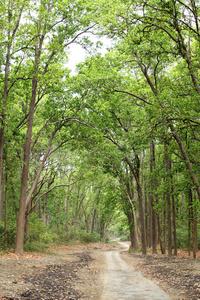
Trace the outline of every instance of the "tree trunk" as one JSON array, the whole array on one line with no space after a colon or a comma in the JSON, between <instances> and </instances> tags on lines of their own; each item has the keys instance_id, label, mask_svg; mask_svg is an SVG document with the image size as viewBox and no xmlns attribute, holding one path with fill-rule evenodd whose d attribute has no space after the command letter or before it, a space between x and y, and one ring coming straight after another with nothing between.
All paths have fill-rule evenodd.
<instances>
[{"instance_id":1,"label":"tree trunk","mask_svg":"<svg viewBox=\"0 0 200 300\"><path fill-rule=\"evenodd\" d=\"M164 246L162 240L162 233L161 229L159 215L157 218L158 233L158 239L160 246L161 249L161 253L164 254L165 252Z\"/></svg>"},{"instance_id":2,"label":"tree trunk","mask_svg":"<svg viewBox=\"0 0 200 300\"><path fill-rule=\"evenodd\" d=\"M77 221L77 216L74 221L74 237L73 238L75 242L76 240L76 235Z\"/></svg>"},{"instance_id":3,"label":"tree trunk","mask_svg":"<svg viewBox=\"0 0 200 300\"><path fill-rule=\"evenodd\" d=\"M152 247L152 253L155 254L156 252L157 239L156 220L156 213L154 207L154 202L153 191L155 188L155 181L153 177L153 171L155 168L155 145L153 141L151 141L150 146L150 177L151 175L150 183L150 196L151 211L151 215L152 235L151 234L152 241L151 243Z\"/></svg>"},{"instance_id":4,"label":"tree trunk","mask_svg":"<svg viewBox=\"0 0 200 300\"><path fill-rule=\"evenodd\" d=\"M135 170L130 160L126 157L125 160L128 164L133 175L136 181L137 192L138 196L139 210L140 217L139 215L140 225L141 238L142 252L144 254L146 254L147 247L146 244L146 234L144 216L144 211L142 193L142 189L140 183L139 177L139 173L140 163L139 158L136 154L135 159Z\"/></svg>"},{"instance_id":5,"label":"tree trunk","mask_svg":"<svg viewBox=\"0 0 200 300\"><path fill-rule=\"evenodd\" d=\"M148 230L148 204L147 199L146 186L146 182L144 185L144 192L145 208L145 228L147 236L147 246L149 246L149 240L148 238L150 234Z\"/></svg>"},{"instance_id":6,"label":"tree trunk","mask_svg":"<svg viewBox=\"0 0 200 300\"><path fill-rule=\"evenodd\" d=\"M148 247L151 248L152 246L152 209L150 199L149 200L149 230L148 243Z\"/></svg>"},{"instance_id":7,"label":"tree trunk","mask_svg":"<svg viewBox=\"0 0 200 300\"><path fill-rule=\"evenodd\" d=\"M170 160L168 151L166 142L165 144L164 142L165 161L166 171L167 175L166 173L166 197L167 209L167 213L168 231L168 255L171 256L172 254L172 236L171 219L171 207L170 190L169 188L170 184L170 179L169 181L170 175L169 173L170 169Z\"/></svg>"},{"instance_id":8,"label":"tree trunk","mask_svg":"<svg viewBox=\"0 0 200 300\"><path fill-rule=\"evenodd\" d=\"M142 192L141 187L139 183L139 178L137 178L138 180L137 185L138 199L139 205L140 221L140 228L141 236L142 252L144 254L146 254L146 235L144 219L144 209L143 205Z\"/></svg>"},{"instance_id":9,"label":"tree trunk","mask_svg":"<svg viewBox=\"0 0 200 300\"><path fill-rule=\"evenodd\" d=\"M4 182L2 179L1 183L0 196L1 200L0 207L0 212L1 216L0 217L0 221L3 221L3 203L4 189Z\"/></svg>"},{"instance_id":10,"label":"tree trunk","mask_svg":"<svg viewBox=\"0 0 200 300\"><path fill-rule=\"evenodd\" d=\"M177 244L176 229L176 207L174 194L173 183L172 184L172 190L171 188L172 194L172 204L173 220L173 234L174 250L174 255L177 255Z\"/></svg>"},{"instance_id":11,"label":"tree trunk","mask_svg":"<svg viewBox=\"0 0 200 300\"><path fill-rule=\"evenodd\" d=\"M129 228L131 232L133 228L134 239L133 237L134 243L131 247L136 250L139 249L139 241L137 225L137 220L134 206L132 200L134 197L134 192L132 192L130 188L130 184L128 183L126 183L126 186L123 179L121 175L120 174L120 173L116 168L116 172L117 170L121 182L125 193L127 196L129 203L131 206L131 216L129 212L130 211L125 212L125 213L127 216L129 224ZM131 234L132 236L132 233Z\"/></svg>"},{"instance_id":12,"label":"tree trunk","mask_svg":"<svg viewBox=\"0 0 200 300\"><path fill-rule=\"evenodd\" d=\"M193 233L193 258L196 259L196 254L198 251L198 242L197 227L197 219L193 219L193 225L192 229Z\"/></svg>"},{"instance_id":13,"label":"tree trunk","mask_svg":"<svg viewBox=\"0 0 200 300\"><path fill-rule=\"evenodd\" d=\"M70 240L72 230L73 222L72 220L70 223L68 234L68 240Z\"/></svg>"},{"instance_id":14,"label":"tree trunk","mask_svg":"<svg viewBox=\"0 0 200 300\"><path fill-rule=\"evenodd\" d=\"M194 189L194 196L193 200L194 198L192 209L192 229L193 245L193 258L196 259L196 254L198 251L198 241L197 224L197 219L198 211L199 210L195 209L196 199L196 192Z\"/></svg>"},{"instance_id":15,"label":"tree trunk","mask_svg":"<svg viewBox=\"0 0 200 300\"><path fill-rule=\"evenodd\" d=\"M166 254L166 207L164 207L164 211L163 226L163 241L164 239L163 246L163 254Z\"/></svg>"},{"instance_id":16,"label":"tree trunk","mask_svg":"<svg viewBox=\"0 0 200 300\"><path fill-rule=\"evenodd\" d=\"M28 178L29 166L29 162L31 147L31 140L33 124L34 111L36 98L37 88L37 80L33 78L32 83L32 94L29 113L28 127L27 130L26 141L24 151L24 161L22 173L21 185L21 189L19 207L19 212L17 225L16 246L15 252L21 254L23 254L23 246L24 236L25 222L26 206L27 190Z\"/></svg>"},{"instance_id":17,"label":"tree trunk","mask_svg":"<svg viewBox=\"0 0 200 300\"><path fill-rule=\"evenodd\" d=\"M42 219L42 208L41 197L39 200L39 219Z\"/></svg>"},{"instance_id":18,"label":"tree trunk","mask_svg":"<svg viewBox=\"0 0 200 300\"><path fill-rule=\"evenodd\" d=\"M26 237L29 241L30 233L30 214L31 208L31 204L30 202L27 208L27 211L25 219L25 229Z\"/></svg>"},{"instance_id":19,"label":"tree trunk","mask_svg":"<svg viewBox=\"0 0 200 300\"><path fill-rule=\"evenodd\" d=\"M188 254L190 257L191 253L191 224L192 214L193 198L192 192L191 188L189 188L188 192L189 196L188 194L189 198L188 205Z\"/></svg>"},{"instance_id":20,"label":"tree trunk","mask_svg":"<svg viewBox=\"0 0 200 300\"><path fill-rule=\"evenodd\" d=\"M11 58L11 54L12 42L14 39L18 30L22 13L23 11L24 5L23 3L21 7L17 6L19 10L17 12L18 18L15 19L16 21L17 22L12 24L13 18L12 8L12 4L9 0L7 9L8 13L8 23L7 40L4 42L7 43L7 47L6 60L4 77L4 89L3 100L1 104L2 105L1 110L2 108L0 115L1 119L0 126L1 124L0 135L0 221L4 220L3 219L3 192L2 194L3 189L2 188L3 184L2 180L3 176L3 154L4 140L4 136L6 117L6 112L8 96L8 89L9 71ZM13 30L11 33L11 28L13 28Z\"/></svg>"},{"instance_id":21,"label":"tree trunk","mask_svg":"<svg viewBox=\"0 0 200 300\"><path fill-rule=\"evenodd\" d=\"M107 241L108 227L108 226L107 224L104 228L104 243L108 242Z\"/></svg>"},{"instance_id":22,"label":"tree trunk","mask_svg":"<svg viewBox=\"0 0 200 300\"><path fill-rule=\"evenodd\" d=\"M4 242L6 246L7 244L7 213L8 197L8 178L7 169L6 167L5 182L5 214L4 225L5 237Z\"/></svg>"},{"instance_id":23,"label":"tree trunk","mask_svg":"<svg viewBox=\"0 0 200 300\"><path fill-rule=\"evenodd\" d=\"M8 42L6 60L5 72L4 87L4 96L1 115L1 120L0 139L0 221L3 221L3 156L4 140L4 136L6 117L6 112L8 93L8 78L9 74L10 58L11 45L10 44L10 30L8 33ZM10 14L9 21L9 25L11 22L11 16Z\"/></svg>"},{"instance_id":24,"label":"tree trunk","mask_svg":"<svg viewBox=\"0 0 200 300\"><path fill-rule=\"evenodd\" d=\"M48 194L44 195L43 206L44 204L43 213L43 222L46 226L47 222L47 195Z\"/></svg>"},{"instance_id":25,"label":"tree trunk","mask_svg":"<svg viewBox=\"0 0 200 300\"><path fill-rule=\"evenodd\" d=\"M69 216L69 202L70 198L68 194L67 198L66 209L66 217L65 224L65 228L66 234L68 232L68 228Z\"/></svg>"},{"instance_id":26,"label":"tree trunk","mask_svg":"<svg viewBox=\"0 0 200 300\"><path fill-rule=\"evenodd\" d=\"M94 224L96 213L96 209L93 209L92 219L91 224L91 233L93 233L94 229Z\"/></svg>"},{"instance_id":27,"label":"tree trunk","mask_svg":"<svg viewBox=\"0 0 200 300\"><path fill-rule=\"evenodd\" d=\"M81 230L82 221L82 217L81 215L79 222L79 230L78 239L80 242Z\"/></svg>"},{"instance_id":28,"label":"tree trunk","mask_svg":"<svg viewBox=\"0 0 200 300\"><path fill-rule=\"evenodd\" d=\"M173 180L172 169L171 158L169 162L170 173L171 172L170 176L171 190L172 206L172 218L173 222L172 220L173 226L173 237L174 251L174 255L177 255L177 245L176 228L176 206L174 192Z\"/></svg>"},{"instance_id":29,"label":"tree trunk","mask_svg":"<svg viewBox=\"0 0 200 300\"><path fill-rule=\"evenodd\" d=\"M177 143L182 154L182 156L185 162L190 175L191 179L193 183L196 188L197 193L199 201L200 201L200 187L198 179L193 171L191 163L186 151L180 137L177 133L172 123L170 122L169 121L169 125L172 133Z\"/></svg>"},{"instance_id":30,"label":"tree trunk","mask_svg":"<svg viewBox=\"0 0 200 300\"><path fill-rule=\"evenodd\" d=\"M133 250L131 249L138 250L139 248L139 239L138 235L137 222L136 215L135 211L131 209L131 211L128 211L126 214L126 215L128 219L130 234L131 244L129 248L129 250Z\"/></svg>"},{"instance_id":31,"label":"tree trunk","mask_svg":"<svg viewBox=\"0 0 200 300\"><path fill-rule=\"evenodd\" d=\"M157 214L157 225L158 239L160 246L162 255L163 253L164 255L164 246L162 240L162 231L161 227L160 218L159 214ZM156 203L158 206L159 202L158 193L156 193Z\"/></svg>"}]
</instances>

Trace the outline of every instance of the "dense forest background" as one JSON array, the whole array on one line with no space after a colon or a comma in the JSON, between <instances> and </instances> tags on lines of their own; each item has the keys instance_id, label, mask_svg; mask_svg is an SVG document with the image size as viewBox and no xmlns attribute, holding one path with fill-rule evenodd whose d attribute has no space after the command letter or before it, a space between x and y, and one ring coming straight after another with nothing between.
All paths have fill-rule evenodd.
<instances>
[{"instance_id":1,"label":"dense forest background","mask_svg":"<svg viewBox=\"0 0 200 300\"><path fill-rule=\"evenodd\" d=\"M0 113L0 248L14 247L15 251L22 254L24 249L39 249L49 243L67 242L71 240L90 241L108 240L108 233L131 239L131 249L141 249L144 255L149 247L156 254L158 244L162 252L177 255L177 248L187 248L195 258L200 244L199 212L200 190L199 178L200 174L200 3L194 0L105 0L49 0L6 0L0 2L0 42L1 46L0 61L1 70L0 77L1 100ZM72 76L68 67L69 48L72 44L81 45L88 57L77 66L77 73ZM109 46L105 55L101 55L101 37L107 38Z\"/></svg>"}]
</instances>

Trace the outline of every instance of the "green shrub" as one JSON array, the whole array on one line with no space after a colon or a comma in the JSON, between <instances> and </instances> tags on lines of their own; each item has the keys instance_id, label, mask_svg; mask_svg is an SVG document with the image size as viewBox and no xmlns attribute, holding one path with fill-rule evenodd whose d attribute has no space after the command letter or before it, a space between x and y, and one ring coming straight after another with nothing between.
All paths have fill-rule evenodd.
<instances>
[{"instance_id":1,"label":"green shrub","mask_svg":"<svg viewBox=\"0 0 200 300\"><path fill-rule=\"evenodd\" d=\"M128 241L129 240L127 236L123 235L120 237L120 241Z\"/></svg>"},{"instance_id":2,"label":"green shrub","mask_svg":"<svg viewBox=\"0 0 200 300\"><path fill-rule=\"evenodd\" d=\"M61 230L55 233L53 233L53 242L56 243L54 242L59 243L66 243L68 240L68 236L65 230L63 230L65 229Z\"/></svg>"},{"instance_id":3,"label":"green shrub","mask_svg":"<svg viewBox=\"0 0 200 300\"><path fill-rule=\"evenodd\" d=\"M82 231L80 237L80 241L83 243L95 242L99 242L100 240L100 234L99 234L95 232L92 234L85 231Z\"/></svg>"},{"instance_id":4,"label":"green shrub","mask_svg":"<svg viewBox=\"0 0 200 300\"><path fill-rule=\"evenodd\" d=\"M48 244L36 241L30 241L32 242L27 241L24 245L24 249L25 251L34 252L45 252L45 251L49 246Z\"/></svg>"},{"instance_id":5,"label":"green shrub","mask_svg":"<svg viewBox=\"0 0 200 300\"><path fill-rule=\"evenodd\" d=\"M43 220L37 218L36 215L32 214L30 217L29 230L29 236L28 238L29 242L34 241L42 241L42 236L44 236L47 231L45 224L41 221Z\"/></svg>"},{"instance_id":6,"label":"green shrub","mask_svg":"<svg viewBox=\"0 0 200 300\"><path fill-rule=\"evenodd\" d=\"M13 247L15 242L16 232L16 227L15 223L8 223L7 226L7 230L5 231L4 227L4 223L2 222L0 222L0 248L2 248L2 249L6 247Z\"/></svg>"},{"instance_id":7,"label":"green shrub","mask_svg":"<svg viewBox=\"0 0 200 300\"><path fill-rule=\"evenodd\" d=\"M188 248L188 231L181 228L178 228L176 232L177 234L177 248L181 249L185 249Z\"/></svg>"}]
</instances>

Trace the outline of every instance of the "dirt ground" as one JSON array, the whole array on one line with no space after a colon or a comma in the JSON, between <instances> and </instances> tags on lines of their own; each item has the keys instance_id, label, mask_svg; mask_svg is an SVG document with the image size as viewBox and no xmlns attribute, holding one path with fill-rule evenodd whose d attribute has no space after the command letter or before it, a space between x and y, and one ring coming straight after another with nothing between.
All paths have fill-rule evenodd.
<instances>
[{"instance_id":1,"label":"dirt ground","mask_svg":"<svg viewBox=\"0 0 200 300\"><path fill-rule=\"evenodd\" d=\"M179 253L179 256L174 256L168 257L167 255L155 254L148 254L144 256L140 253L132 253L122 252L122 258L132 266L144 276L150 279L165 291L169 295L171 300L195 300L200 299L200 259L195 260L190 258L183 257L183 253Z\"/></svg>"},{"instance_id":2,"label":"dirt ground","mask_svg":"<svg viewBox=\"0 0 200 300\"><path fill-rule=\"evenodd\" d=\"M0 299L20 300L23 299L72 299L89 299L100 300L103 288L104 273L106 268L105 251L109 251L113 249L120 249L120 247L112 244L96 244L92 243L88 245L79 245L56 247L49 249L49 254L34 254L26 253L22 256L10 253L4 255L0 253ZM159 254L155 255L148 254L144 256L139 253L129 253L122 250L121 257L138 271L146 277L152 280L163 289L165 290L172 300L185 300L200 299L200 260L194 260L191 258L185 258L182 253L177 257L173 257L164 256Z\"/></svg>"},{"instance_id":3,"label":"dirt ground","mask_svg":"<svg viewBox=\"0 0 200 300\"><path fill-rule=\"evenodd\" d=\"M103 276L105 264L104 257L104 252L116 246L99 244L90 244L86 245L60 246L48 249L49 254L31 254L25 252L23 256L17 255L11 252L7 254L0 253L0 299L18 300L21 299L91 299L100 299L103 285Z\"/></svg>"}]
</instances>

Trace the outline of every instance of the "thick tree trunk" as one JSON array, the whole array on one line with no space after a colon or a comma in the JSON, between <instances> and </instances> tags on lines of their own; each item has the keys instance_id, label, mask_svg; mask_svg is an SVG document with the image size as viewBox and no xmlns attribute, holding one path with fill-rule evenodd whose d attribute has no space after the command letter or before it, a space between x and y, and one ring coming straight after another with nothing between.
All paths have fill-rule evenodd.
<instances>
[{"instance_id":1,"label":"thick tree trunk","mask_svg":"<svg viewBox=\"0 0 200 300\"><path fill-rule=\"evenodd\" d=\"M6 167L5 183L5 214L4 225L5 237L4 242L6 246L7 244L7 214L8 198L8 178L7 169Z\"/></svg>"},{"instance_id":2,"label":"thick tree trunk","mask_svg":"<svg viewBox=\"0 0 200 300\"><path fill-rule=\"evenodd\" d=\"M163 246L163 254L166 254L166 207L164 207L164 211L163 224L163 241L164 239Z\"/></svg>"},{"instance_id":3,"label":"thick tree trunk","mask_svg":"<svg viewBox=\"0 0 200 300\"><path fill-rule=\"evenodd\" d=\"M197 227L197 219L193 219L193 225L192 229L193 233L193 258L196 259L196 254L198 251L198 242Z\"/></svg>"},{"instance_id":4,"label":"thick tree trunk","mask_svg":"<svg viewBox=\"0 0 200 300\"><path fill-rule=\"evenodd\" d=\"M157 218L158 233L158 240L160 245L161 251L161 252L163 255L165 251L164 248L162 240L162 233L161 229L159 215Z\"/></svg>"},{"instance_id":5,"label":"thick tree trunk","mask_svg":"<svg viewBox=\"0 0 200 300\"><path fill-rule=\"evenodd\" d=\"M169 181L170 175L169 173L170 169L170 159L167 147L167 145L165 142L164 146L165 158L166 174L166 185L167 183L166 194L167 209L167 213L168 231L168 255L171 256L172 254L172 238L171 213L171 206L170 191L169 187L170 183L170 179Z\"/></svg>"},{"instance_id":6,"label":"thick tree trunk","mask_svg":"<svg viewBox=\"0 0 200 300\"><path fill-rule=\"evenodd\" d=\"M145 208L145 229L147 237L147 246L149 246L149 241L148 237L150 234L148 228L149 228L148 225L148 204L147 199L146 186L146 182L144 185L144 192Z\"/></svg>"},{"instance_id":7,"label":"thick tree trunk","mask_svg":"<svg viewBox=\"0 0 200 300\"><path fill-rule=\"evenodd\" d=\"M192 209L192 230L193 246L193 258L196 259L196 254L198 251L198 241L197 224L197 217L198 213L196 208L195 210L196 196L196 191L194 191L194 195L193 200L194 198Z\"/></svg>"},{"instance_id":8,"label":"thick tree trunk","mask_svg":"<svg viewBox=\"0 0 200 300\"><path fill-rule=\"evenodd\" d=\"M193 197L191 188L189 188L188 192L189 196L188 207L189 205L188 214L188 254L190 257L191 253L191 221L193 216L191 215L193 215L192 211L193 201Z\"/></svg>"},{"instance_id":9,"label":"thick tree trunk","mask_svg":"<svg viewBox=\"0 0 200 300\"><path fill-rule=\"evenodd\" d=\"M149 198L149 234L147 240L148 238L148 247L151 248L152 246L152 208L150 200L151 201Z\"/></svg>"},{"instance_id":10,"label":"thick tree trunk","mask_svg":"<svg viewBox=\"0 0 200 300\"><path fill-rule=\"evenodd\" d=\"M146 235L145 224L144 211L142 193L142 189L140 184L139 173L140 165L139 158L136 154L135 159L135 170L130 160L126 156L125 160L128 164L133 175L136 181L136 185L138 197L139 209L139 213L140 227L141 237L142 253L145 254L146 254L147 247L146 244Z\"/></svg>"},{"instance_id":11,"label":"thick tree trunk","mask_svg":"<svg viewBox=\"0 0 200 300\"><path fill-rule=\"evenodd\" d=\"M153 191L155 188L155 181L153 175L153 171L155 167L155 146L153 141L151 141L150 146L150 175L151 173L150 185L151 191L150 189L150 194L149 199L150 197L151 211L151 222L152 228L151 232L152 232L151 238L152 252L154 255L156 252L157 239L156 220L156 213L154 207L154 202Z\"/></svg>"},{"instance_id":12,"label":"thick tree trunk","mask_svg":"<svg viewBox=\"0 0 200 300\"><path fill-rule=\"evenodd\" d=\"M140 184L137 184L138 197L139 205L140 221L141 236L142 252L144 254L146 254L147 247L146 246L146 235L144 219L144 210L142 197L141 188Z\"/></svg>"},{"instance_id":13,"label":"thick tree trunk","mask_svg":"<svg viewBox=\"0 0 200 300\"><path fill-rule=\"evenodd\" d=\"M171 158L169 161L170 177L171 191L172 207L172 216L173 232L173 239L174 251L174 255L177 255L177 244L176 227L176 206L174 193L173 178L172 171L172 167Z\"/></svg>"},{"instance_id":14,"label":"thick tree trunk","mask_svg":"<svg viewBox=\"0 0 200 300\"><path fill-rule=\"evenodd\" d=\"M107 241L108 231L108 226L107 224L104 228L104 243L108 242Z\"/></svg>"},{"instance_id":15,"label":"thick tree trunk","mask_svg":"<svg viewBox=\"0 0 200 300\"><path fill-rule=\"evenodd\" d=\"M176 207L174 194L173 185L172 183L172 204L173 220L173 234L174 250L174 255L177 255L177 243L176 228Z\"/></svg>"},{"instance_id":16,"label":"thick tree trunk","mask_svg":"<svg viewBox=\"0 0 200 300\"><path fill-rule=\"evenodd\" d=\"M131 206L131 215L128 210L125 214L126 214L128 219L130 232L131 236L133 235L133 243L131 244L130 249L133 247L132 249L136 249L135 250L139 249L139 241L137 224L137 220L135 210L132 199L134 198L134 193L130 188L130 184L128 183L125 184L123 179L118 170L116 168L116 172L117 170L121 182L125 193L127 196L129 203Z\"/></svg>"},{"instance_id":17,"label":"thick tree trunk","mask_svg":"<svg viewBox=\"0 0 200 300\"><path fill-rule=\"evenodd\" d=\"M129 250L138 250L139 248L139 239L138 234L137 223L136 214L134 210L133 210L126 213L128 219L130 234L131 244L129 248Z\"/></svg>"},{"instance_id":18,"label":"thick tree trunk","mask_svg":"<svg viewBox=\"0 0 200 300\"><path fill-rule=\"evenodd\" d=\"M139 249L139 242L138 229L137 220L135 211L133 211L133 215L134 227L134 249L137 250Z\"/></svg>"}]
</instances>

